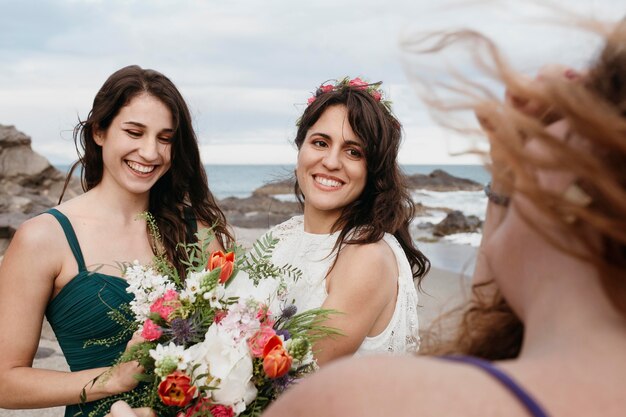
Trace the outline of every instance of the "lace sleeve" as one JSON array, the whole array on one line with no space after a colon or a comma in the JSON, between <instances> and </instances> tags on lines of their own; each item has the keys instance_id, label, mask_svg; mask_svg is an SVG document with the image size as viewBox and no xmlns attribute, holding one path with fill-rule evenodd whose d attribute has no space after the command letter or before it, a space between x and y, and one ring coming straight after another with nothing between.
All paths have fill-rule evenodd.
<instances>
[{"instance_id":1,"label":"lace sleeve","mask_svg":"<svg viewBox=\"0 0 626 417\"><path fill-rule=\"evenodd\" d=\"M299 215L300 216L295 216L288 220L271 228L267 233L271 233L273 237L280 240L284 240L295 232L303 222L303 216Z\"/></svg>"}]
</instances>

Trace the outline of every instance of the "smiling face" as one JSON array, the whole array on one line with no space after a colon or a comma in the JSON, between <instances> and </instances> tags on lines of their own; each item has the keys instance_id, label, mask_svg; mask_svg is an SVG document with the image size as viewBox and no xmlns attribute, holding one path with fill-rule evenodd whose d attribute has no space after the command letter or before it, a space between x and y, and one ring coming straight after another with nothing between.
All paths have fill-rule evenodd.
<instances>
[{"instance_id":1,"label":"smiling face","mask_svg":"<svg viewBox=\"0 0 626 417\"><path fill-rule=\"evenodd\" d=\"M102 179L102 185L114 185L125 192L135 194L148 194L153 185L167 172L171 165L171 142L174 132L174 126L171 112L163 102L151 95L144 93L131 99L127 105L122 107L109 126L105 131L98 131L94 136L95 142L102 147L102 154L104 169Z\"/></svg>"},{"instance_id":2,"label":"smiling face","mask_svg":"<svg viewBox=\"0 0 626 417\"><path fill-rule=\"evenodd\" d=\"M361 139L356 136L349 123L347 109L344 105L335 105L328 108L309 129L299 151L296 173L299 186L304 196L305 227L320 233L331 231L327 230L340 216L343 209L359 198L365 187L367 176L366 160Z\"/></svg>"}]
</instances>

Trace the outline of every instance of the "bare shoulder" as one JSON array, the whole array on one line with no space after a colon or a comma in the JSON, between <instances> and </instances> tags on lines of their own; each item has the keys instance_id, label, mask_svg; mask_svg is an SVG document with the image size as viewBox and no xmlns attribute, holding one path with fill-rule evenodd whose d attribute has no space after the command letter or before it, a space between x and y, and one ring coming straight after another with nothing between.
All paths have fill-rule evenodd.
<instances>
[{"instance_id":1,"label":"bare shoulder","mask_svg":"<svg viewBox=\"0 0 626 417\"><path fill-rule=\"evenodd\" d=\"M43 214L25 221L18 228L10 245L25 251L39 251L45 249L48 253L58 246L60 239L65 239L63 231L59 223L53 216Z\"/></svg>"},{"instance_id":2,"label":"bare shoulder","mask_svg":"<svg viewBox=\"0 0 626 417\"><path fill-rule=\"evenodd\" d=\"M331 273L332 278L330 282L333 285L334 277L357 276L359 280L359 284L362 288L369 287L374 287L380 290L386 287L391 291L395 291L398 273L397 262L393 252L386 242L381 240L377 242L365 244L347 245L342 249L338 257L337 262Z\"/></svg>"},{"instance_id":3,"label":"bare shoulder","mask_svg":"<svg viewBox=\"0 0 626 417\"><path fill-rule=\"evenodd\" d=\"M324 415L329 417L350 415L369 416L391 415L398 416L432 415L441 416L494 416L498 415L519 416L525 415L499 386L480 371L471 367L432 358L409 356L383 356L354 358L336 361L295 386L272 406L266 416L298 415L302 417Z\"/></svg>"},{"instance_id":4,"label":"bare shoulder","mask_svg":"<svg viewBox=\"0 0 626 417\"><path fill-rule=\"evenodd\" d=\"M336 264L340 267L342 263L350 265L351 268L358 268L364 270L369 270L373 268L378 271L396 268L396 260L393 251L385 241L381 239L380 241L372 243L347 245L343 248Z\"/></svg>"},{"instance_id":5,"label":"bare shoulder","mask_svg":"<svg viewBox=\"0 0 626 417\"><path fill-rule=\"evenodd\" d=\"M48 286L61 270L63 255L63 251L67 246L62 228L52 215L39 215L24 222L18 229L13 237L0 266L2 278L5 282L16 281L24 282L23 279L30 278L29 282L42 284Z\"/></svg>"}]
</instances>

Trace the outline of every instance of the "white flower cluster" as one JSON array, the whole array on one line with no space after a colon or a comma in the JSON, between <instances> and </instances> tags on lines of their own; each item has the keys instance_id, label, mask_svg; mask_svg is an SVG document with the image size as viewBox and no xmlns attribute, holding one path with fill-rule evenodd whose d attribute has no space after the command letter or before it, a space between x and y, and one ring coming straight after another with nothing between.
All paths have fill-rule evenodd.
<instances>
[{"instance_id":1,"label":"white flower cluster","mask_svg":"<svg viewBox=\"0 0 626 417\"><path fill-rule=\"evenodd\" d=\"M196 298L199 294L201 290L201 286L203 278L207 273L207 271L203 271L199 272L189 272L185 280L185 287L180 294L180 298L189 300L191 303L195 303Z\"/></svg>"},{"instance_id":2,"label":"white flower cluster","mask_svg":"<svg viewBox=\"0 0 626 417\"><path fill-rule=\"evenodd\" d=\"M171 342L167 345L158 344L155 349L151 349L149 352L150 356L155 360L155 373L163 378L174 371L185 371L188 367L191 361L191 353L182 346L178 346Z\"/></svg>"},{"instance_id":3,"label":"white flower cluster","mask_svg":"<svg viewBox=\"0 0 626 417\"><path fill-rule=\"evenodd\" d=\"M126 269L124 276L129 285L126 291L133 294L134 298L130 303L130 307L135 316L135 320L140 323L144 323L150 312L150 307L156 300L164 295L167 290L175 290L175 285L165 276L159 274L150 267L143 266L136 260Z\"/></svg>"}]
</instances>

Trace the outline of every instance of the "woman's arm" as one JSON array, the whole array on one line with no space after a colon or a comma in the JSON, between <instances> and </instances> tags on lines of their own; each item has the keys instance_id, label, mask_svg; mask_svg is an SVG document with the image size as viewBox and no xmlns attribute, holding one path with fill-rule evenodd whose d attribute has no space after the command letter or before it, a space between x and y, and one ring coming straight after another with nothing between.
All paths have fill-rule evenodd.
<instances>
[{"instance_id":1,"label":"woman's arm","mask_svg":"<svg viewBox=\"0 0 626 417\"><path fill-rule=\"evenodd\" d=\"M383 240L372 244L358 245L348 245L340 252L336 264L327 277L328 296L321 308L337 310L341 313L331 315L324 325L337 329L344 335L323 338L315 343L314 350L317 361L321 365L336 358L354 353L362 343L366 336L374 336L385 329L394 312L397 295L398 268L394 253Z\"/></svg>"},{"instance_id":2,"label":"woman's arm","mask_svg":"<svg viewBox=\"0 0 626 417\"><path fill-rule=\"evenodd\" d=\"M91 401L132 389L137 383L132 376L139 371L135 363L130 363L117 367L105 384L89 384L94 379L109 368L101 368L75 372L64 372L32 368L33 359L38 346L45 309L53 293L55 277L59 275L65 250L70 250L64 246L65 238L59 226L48 216L39 216L24 223L15 234L0 266L0 357L0 408L40 408L78 403L82 388L87 388L87 400Z\"/></svg>"}]
</instances>

